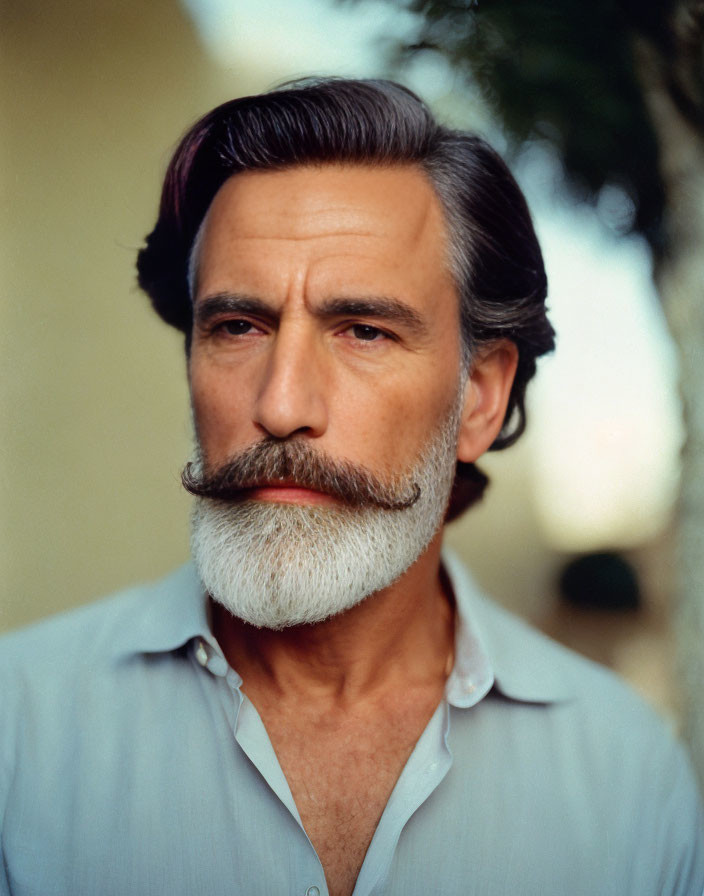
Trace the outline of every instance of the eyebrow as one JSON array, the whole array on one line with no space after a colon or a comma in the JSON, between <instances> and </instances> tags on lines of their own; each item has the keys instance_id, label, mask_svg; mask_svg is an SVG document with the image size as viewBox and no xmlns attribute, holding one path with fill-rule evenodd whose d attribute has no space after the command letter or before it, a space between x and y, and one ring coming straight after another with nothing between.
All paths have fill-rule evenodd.
<instances>
[{"instance_id":1,"label":"eyebrow","mask_svg":"<svg viewBox=\"0 0 704 896\"><path fill-rule=\"evenodd\" d=\"M270 305L259 299L251 296L227 293L219 293L206 298L196 305L194 312L194 321L202 326L206 324L215 317L222 314L247 314L269 318L275 315Z\"/></svg>"},{"instance_id":2,"label":"eyebrow","mask_svg":"<svg viewBox=\"0 0 704 896\"><path fill-rule=\"evenodd\" d=\"M427 326L421 315L414 309L405 303L397 299L383 296L373 297L348 298L344 297L328 299L315 311L316 316L327 318L348 316L357 317L370 317L403 325L419 334L426 332Z\"/></svg>"},{"instance_id":3,"label":"eyebrow","mask_svg":"<svg viewBox=\"0 0 704 896\"><path fill-rule=\"evenodd\" d=\"M356 317L369 317L402 325L419 335L424 335L427 331L427 325L422 316L410 306L395 298L383 296L329 298L313 309L314 316L321 319L329 319L347 316ZM265 301L253 296L229 293L219 293L205 298L197 304L194 314L196 322L202 326L220 314L248 314L269 319L277 319L278 311Z\"/></svg>"}]
</instances>

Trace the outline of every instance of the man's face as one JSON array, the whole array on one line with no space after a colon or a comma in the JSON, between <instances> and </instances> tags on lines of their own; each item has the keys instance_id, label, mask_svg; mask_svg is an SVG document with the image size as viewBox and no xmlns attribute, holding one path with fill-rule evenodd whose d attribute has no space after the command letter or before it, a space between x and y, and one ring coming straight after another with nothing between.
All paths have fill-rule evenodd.
<instances>
[{"instance_id":1,"label":"man's face","mask_svg":"<svg viewBox=\"0 0 704 896\"><path fill-rule=\"evenodd\" d=\"M201 240L189 372L200 455L194 476L188 473L183 483L197 495L192 518L192 552L206 590L234 615L254 625L275 628L317 622L350 609L366 597L391 585L425 553L442 525L464 431L465 378L460 369L458 303L446 265L444 224L439 204L422 174L412 168L327 167L238 175L225 184L213 202ZM482 408L474 374L469 406Z\"/></svg>"},{"instance_id":2,"label":"man's face","mask_svg":"<svg viewBox=\"0 0 704 896\"><path fill-rule=\"evenodd\" d=\"M325 166L236 175L223 185L209 209L199 253L189 374L197 436L207 469L217 468L234 454L267 437L303 440L335 460L347 460L383 478L412 470L428 441L456 402L460 365L459 312L456 292L447 266L446 231L440 204L423 173L414 167ZM335 500L317 491L271 485L249 495L258 501L332 504Z\"/></svg>"}]
</instances>

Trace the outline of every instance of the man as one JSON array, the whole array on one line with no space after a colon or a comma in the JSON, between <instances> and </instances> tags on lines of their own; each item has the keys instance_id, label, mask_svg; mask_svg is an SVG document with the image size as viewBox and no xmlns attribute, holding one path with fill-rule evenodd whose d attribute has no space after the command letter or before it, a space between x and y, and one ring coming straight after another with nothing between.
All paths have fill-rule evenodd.
<instances>
[{"instance_id":1,"label":"man","mask_svg":"<svg viewBox=\"0 0 704 896\"><path fill-rule=\"evenodd\" d=\"M440 554L443 522L477 500L487 481L473 464L487 449L508 446L524 428L524 388L554 337L545 315L546 277L525 201L503 163L483 141L439 126L419 99L393 83L334 80L304 83L223 105L196 124L182 141L167 172L158 222L138 260L140 282L164 320L184 330L197 450L182 479L195 498L192 528L193 565L159 582L4 639L0 783L4 880L0 891L15 894L416 894L701 894L704 888L701 810L686 759L651 713L609 675L533 632L480 597L455 558Z\"/></svg>"}]
</instances>

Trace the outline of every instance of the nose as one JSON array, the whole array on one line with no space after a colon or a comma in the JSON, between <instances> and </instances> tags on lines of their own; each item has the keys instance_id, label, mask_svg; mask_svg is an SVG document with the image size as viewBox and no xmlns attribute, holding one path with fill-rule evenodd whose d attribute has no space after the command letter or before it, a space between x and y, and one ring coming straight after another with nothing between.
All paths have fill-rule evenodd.
<instances>
[{"instance_id":1,"label":"nose","mask_svg":"<svg viewBox=\"0 0 704 896\"><path fill-rule=\"evenodd\" d=\"M327 406L324 395L325 381L319 357L320 350L313 334L307 334L294 327L287 327L284 323L275 335L267 357L255 406L255 423L269 435L282 440L297 433L317 437L324 433L328 424Z\"/></svg>"}]
</instances>

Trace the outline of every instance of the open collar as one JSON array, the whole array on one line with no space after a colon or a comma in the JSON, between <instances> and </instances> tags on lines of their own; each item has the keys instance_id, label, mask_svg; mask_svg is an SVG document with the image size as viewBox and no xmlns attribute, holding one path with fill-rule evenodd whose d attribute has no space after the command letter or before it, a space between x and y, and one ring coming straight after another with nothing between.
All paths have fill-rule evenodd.
<instances>
[{"instance_id":1,"label":"open collar","mask_svg":"<svg viewBox=\"0 0 704 896\"><path fill-rule=\"evenodd\" d=\"M448 703L459 708L467 708L477 703L493 689L510 699L531 703L549 703L568 699L571 695L568 679L563 673L563 649L490 601L481 593L462 563L452 551L444 548L442 562L453 589L456 605L455 662L446 686ZM205 591L193 564L188 563L148 589L134 589L134 605L130 601L125 607L125 618L114 646L116 654L165 653L178 650L193 639L205 641L221 656L221 651L210 629Z\"/></svg>"}]
</instances>

